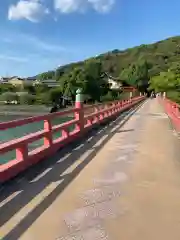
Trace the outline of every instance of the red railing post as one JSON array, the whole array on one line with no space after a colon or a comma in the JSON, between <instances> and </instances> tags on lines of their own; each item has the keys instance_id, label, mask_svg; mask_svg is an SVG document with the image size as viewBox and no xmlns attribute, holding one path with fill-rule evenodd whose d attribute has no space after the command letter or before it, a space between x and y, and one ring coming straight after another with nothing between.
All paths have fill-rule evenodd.
<instances>
[{"instance_id":1,"label":"red railing post","mask_svg":"<svg viewBox=\"0 0 180 240\"><path fill-rule=\"evenodd\" d=\"M78 121L78 123L76 125L76 131L78 131L82 133L83 133L84 129L84 114L83 99L83 95L81 89L78 89L76 92L76 96L75 107L77 111L75 113L75 119L79 120Z\"/></svg>"},{"instance_id":2,"label":"red railing post","mask_svg":"<svg viewBox=\"0 0 180 240\"><path fill-rule=\"evenodd\" d=\"M178 118L179 116L179 108L177 104L175 104L175 113Z\"/></svg>"},{"instance_id":3,"label":"red railing post","mask_svg":"<svg viewBox=\"0 0 180 240\"><path fill-rule=\"evenodd\" d=\"M99 116L97 116L99 115L95 116L95 122L98 122L99 120ZM95 110L95 113L98 113L99 109L97 105L94 110Z\"/></svg>"},{"instance_id":4,"label":"red railing post","mask_svg":"<svg viewBox=\"0 0 180 240\"><path fill-rule=\"evenodd\" d=\"M177 116L180 117L180 109L178 105L177 108Z\"/></svg>"},{"instance_id":5,"label":"red railing post","mask_svg":"<svg viewBox=\"0 0 180 240\"><path fill-rule=\"evenodd\" d=\"M21 161L26 160L28 156L28 145L27 144L23 144L23 145L16 149L16 160Z\"/></svg>"},{"instance_id":6,"label":"red railing post","mask_svg":"<svg viewBox=\"0 0 180 240\"><path fill-rule=\"evenodd\" d=\"M113 110L112 108L111 114L113 115L116 111L115 106L116 108L116 102L113 102L112 104Z\"/></svg>"},{"instance_id":7,"label":"red railing post","mask_svg":"<svg viewBox=\"0 0 180 240\"><path fill-rule=\"evenodd\" d=\"M131 90L130 94L129 99L131 102L131 98L133 97L133 92Z\"/></svg>"},{"instance_id":8,"label":"red railing post","mask_svg":"<svg viewBox=\"0 0 180 240\"><path fill-rule=\"evenodd\" d=\"M44 130L47 131L47 132L44 138L44 144L46 147L50 147L51 146L53 142L52 135L52 127L50 119L46 120L44 120Z\"/></svg>"},{"instance_id":9,"label":"red railing post","mask_svg":"<svg viewBox=\"0 0 180 240\"><path fill-rule=\"evenodd\" d=\"M180 115L179 109L179 105L177 103L173 102L167 98L163 96L161 99L163 99L162 102L164 105L165 110L167 114L170 118L176 130L176 131L180 132L180 119L179 115Z\"/></svg>"},{"instance_id":10,"label":"red railing post","mask_svg":"<svg viewBox=\"0 0 180 240\"><path fill-rule=\"evenodd\" d=\"M80 90L77 91L75 108L73 109L57 113L40 116L33 117L25 119L8 122L0 123L0 131L13 128L18 126L22 126L34 122L38 122L43 121L45 127L39 131L31 133L17 139L13 139L4 143L0 143L0 154L2 154L14 150L16 151L16 160L9 163L1 164L0 182L4 182L15 176L19 173L41 160L46 156L49 156L49 154L54 153L61 147L72 141L78 136L82 136L86 127L87 130L97 123L97 118L101 122L104 118L109 118L116 115L116 111L119 113L129 108L129 100L109 102L109 103L94 106L95 111L93 113L85 115L85 112L83 106L83 97ZM174 124L179 131L180 129L180 123L179 119L175 114L179 106L167 99L164 99L164 103L166 110L170 109L170 116L172 119ZM52 125L52 118L66 115L75 114L75 119L74 119L62 124ZM38 147L28 153L28 144L39 140L40 139L44 139L44 146L40 148ZM53 141L53 134L59 131L63 132L62 133L62 137L58 138ZM138 97L131 100L133 104L137 103L143 99ZM69 132L69 126L74 128L74 124L76 128L75 131ZM68 142L63 140L68 139ZM173 105L175 108L171 109ZM96 119L96 121L92 120Z\"/></svg>"}]
</instances>

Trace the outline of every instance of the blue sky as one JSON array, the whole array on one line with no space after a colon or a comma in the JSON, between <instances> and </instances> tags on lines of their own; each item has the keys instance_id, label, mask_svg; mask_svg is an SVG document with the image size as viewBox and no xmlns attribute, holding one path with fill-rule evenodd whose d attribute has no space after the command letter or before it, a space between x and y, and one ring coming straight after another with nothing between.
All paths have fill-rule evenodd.
<instances>
[{"instance_id":1,"label":"blue sky","mask_svg":"<svg viewBox=\"0 0 180 240\"><path fill-rule=\"evenodd\" d=\"M81 60L114 49L123 49L145 43L151 43L175 35L180 35L180 13L179 15L180 4L179 0L168 1L160 0L99 0L1 0L0 7L0 76L9 75L32 76L43 71L54 69L60 65L75 61Z\"/></svg>"}]
</instances>

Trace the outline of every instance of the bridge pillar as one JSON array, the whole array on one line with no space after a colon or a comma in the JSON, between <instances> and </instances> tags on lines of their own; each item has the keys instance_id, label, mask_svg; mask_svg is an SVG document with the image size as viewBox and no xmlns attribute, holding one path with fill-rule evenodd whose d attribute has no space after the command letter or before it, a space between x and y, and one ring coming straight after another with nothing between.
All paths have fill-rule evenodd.
<instances>
[{"instance_id":1,"label":"bridge pillar","mask_svg":"<svg viewBox=\"0 0 180 240\"><path fill-rule=\"evenodd\" d=\"M83 90L79 89L76 92L76 94L75 107L77 111L75 113L75 119L79 120L78 121L78 124L76 126L76 130L82 132L83 132L84 128L84 109L83 104L84 106L83 101L84 103L82 91Z\"/></svg>"}]
</instances>

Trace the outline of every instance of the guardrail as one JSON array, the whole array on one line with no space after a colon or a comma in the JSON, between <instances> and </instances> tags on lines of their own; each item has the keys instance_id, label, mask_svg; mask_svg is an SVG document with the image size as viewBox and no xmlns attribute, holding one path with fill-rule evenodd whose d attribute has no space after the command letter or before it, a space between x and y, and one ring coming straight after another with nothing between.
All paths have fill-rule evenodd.
<instances>
[{"instance_id":1,"label":"guardrail","mask_svg":"<svg viewBox=\"0 0 180 240\"><path fill-rule=\"evenodd\" d=\"M46 157L50 156L64 146L69 143L73 141L77 138L83 135L96 124L99 124L108 119L115 116L120 113L132 107L146 98L144 96L132 98L131 100L117 101L105 104L100 104L84 107L82 102L80 94L77 94L75 108L61 112L54 113L41 116L37 116L8 122L4 122L0 123L0 131L15 128L19 126L23 126L30 123L34 123L42 121L44 122L44 128L41 130L34 133L31 133L22 137L11 140L0 144L0 155L4 154L15 149L16 153L16 157L12 160L7 163L0 165L0 183L4 182L15 176L29 167L34 164ZM58 117L70 115L69 114L75 117L71 120L61 124L55 125L52 124L52 120ZM28 144L43 138L43 145L29 152ZM61 132L61 136L56 139L53 139L53 133ZM68 129L73 126L73 130L71 131Z\"/></svg>"},{"instance_id":2,"label":"guardrail","mask_svg":"<svg viewBox=\"0 0 180 240\"><path fill-rule=\"evenodd\" d=\"M166 98L163 100L164 104L164 105L166 112L168 115L173 125L176 130L176 131L180 132L180 105Z\"/></svg>"}]
</instances>

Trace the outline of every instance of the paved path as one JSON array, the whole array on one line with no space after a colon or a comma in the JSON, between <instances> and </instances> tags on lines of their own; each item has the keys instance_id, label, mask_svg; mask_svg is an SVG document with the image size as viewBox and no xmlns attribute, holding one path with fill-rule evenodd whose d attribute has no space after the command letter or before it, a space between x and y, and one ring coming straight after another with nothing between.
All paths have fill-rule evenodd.
<instances>
[{"instance_id":1,"label":"paved path","mask_svg":"<svg viewBox=\"0 0 180 240\"><path fill-rule=\"evenodd\" d=\"M48 240L159 240L180 240L180 178L179 141L172 131L167 117L163 112L156 99L146 102L130 119L125 125L121 126L122 119L117 120L114 125L101 135L101 131L97 134L96 138L100 137L98 141L94 141L90 136L85 145L78 146L74 152L64 154L53 166L46 167L41 175L34 176L18 179L18 183L9 190L10 194L6 196L0 204L0 233L5 240L14 240L18 239L25 240L41 239ZM67 166L62 168L62 161L67 162ZM86 152L81 152L86 145Z\"/></svg>"}]
</instances>

